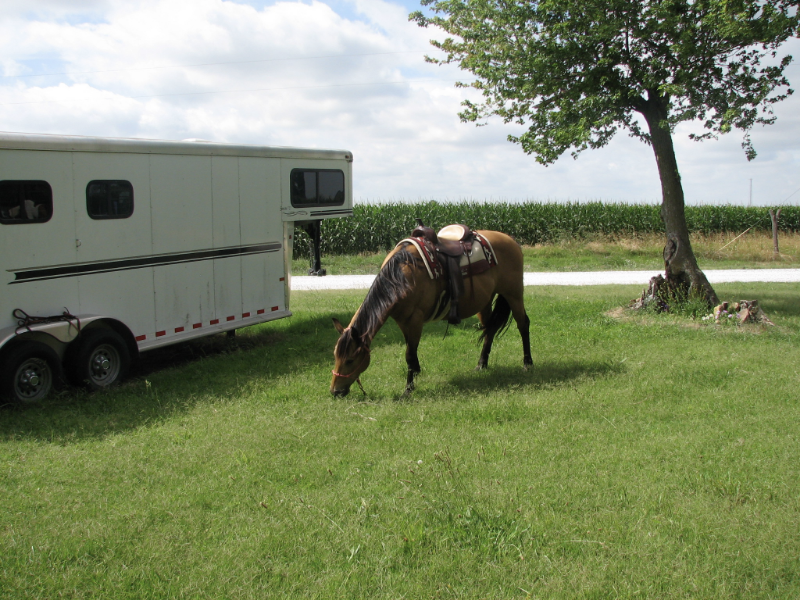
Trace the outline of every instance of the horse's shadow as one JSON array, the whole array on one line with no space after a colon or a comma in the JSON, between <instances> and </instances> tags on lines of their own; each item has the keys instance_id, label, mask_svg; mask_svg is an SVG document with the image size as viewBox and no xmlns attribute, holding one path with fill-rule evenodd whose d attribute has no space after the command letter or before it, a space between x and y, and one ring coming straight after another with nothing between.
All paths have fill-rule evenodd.
<instances>
[{"instance_id":1,"label":"horse's shadow","mask_svg":"<svg viewBox=\"0 0 800 600\"><path fill-rule=\"evenodd\" d=\"M491 366L481 371L471 370L456 374L449 378L448 384L467 393L479 393L501 392L509 388L533 390L563 387L577 380L593 379L623 372L623 366L606 361L573 361L550 361L536 362L532 368L525 370L520 366L501 365Z\"/></svg>"}]
</instances>

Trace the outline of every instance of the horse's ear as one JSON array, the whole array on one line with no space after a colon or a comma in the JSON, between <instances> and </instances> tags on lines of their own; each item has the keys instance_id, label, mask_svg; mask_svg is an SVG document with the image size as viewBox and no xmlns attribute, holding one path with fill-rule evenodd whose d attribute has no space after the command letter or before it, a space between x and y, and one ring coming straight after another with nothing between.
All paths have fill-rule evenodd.
<instances>
[{"instance_id":1,"label":"horse's ear","mask_svg":"<svg viewBox=\"0 0 800 600\"><path fill-rule=\"evenodd\" d=\"M344 332L344 328L340 322L339 321L339 320L334 317L335 318L332 318L334 325L334 326L340 335Z\"/></svg>"}]
</instances>

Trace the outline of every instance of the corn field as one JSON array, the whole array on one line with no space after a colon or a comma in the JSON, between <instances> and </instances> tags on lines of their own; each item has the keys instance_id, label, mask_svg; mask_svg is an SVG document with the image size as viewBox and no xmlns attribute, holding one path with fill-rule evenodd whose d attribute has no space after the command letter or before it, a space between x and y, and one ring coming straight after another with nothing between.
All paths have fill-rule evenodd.
<instances>
[{"instance_id":1,"label":"corn field","mask_svg":"<svg viewBox=\"0 0 800 600\"><path fill-rule=\"evenodd\" d=\"M445 203L429 201L421 203L358 204L354 206L354 214L351 218L323 220L321 253L343 255L389 251L400 239L408 236L416 224L415 218L436 229L451 223L463 223L474 229L498 230L510 234L522 245L532 245L551 242L566 238L581 238L594 235L627 236L664 231L659 206L596 202L586 203L499 203L477 202ZM726 232L741 233L748 229L770 231L772 226L768 208L727 205L703 206L686 206L685 213L690 232L707 234ZM780 220L780 230L786 232L800 232L800 206L783 206ZM308 254L308 237L298 229L295 247L295 259Z\"/></svg>"}]
</instances>

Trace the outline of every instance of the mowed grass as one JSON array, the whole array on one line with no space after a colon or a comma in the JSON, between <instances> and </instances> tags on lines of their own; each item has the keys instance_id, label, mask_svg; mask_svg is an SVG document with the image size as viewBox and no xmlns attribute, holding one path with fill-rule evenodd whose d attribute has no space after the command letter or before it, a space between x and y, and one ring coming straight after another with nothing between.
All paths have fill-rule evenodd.
<instances>
[{"instance_id":1,"label":"mowed grass","mask_svg":"<svg viewBox=\"0 0 800 600\"><path fill-rule=\"evenodd\" d=\"M523 247L526 272L563 271L583 271L663 269L664 236L660 234L645 234L632 237L589 236L583 239L566 238L558 242ZM692 236L692 245L701 268L708 269L764 268L797 268L800 263L800 233L781 233L779 239L779 255L775 256L772 235L760 231L746 233L737 239L738 233L710 234L706 235L696 234ZM340 256L336 255L323 256L322 264L329 274L377 274L386 253L369 254ZM297 275L307 274L309 259L293 260L293 272Z\"/></svg>"},{"instance_id":2,"label":"mowed grass","mask_svg":"<svg viewBox=\"0 0 800 600\"><path fill-rule=\"evenodd\" d=\"M375 339L372 364L362 378L368 397L357 391L340 400L328 393L335 337L331 315L347 321L364 297L363 292L295 292L292 318L244 330L233 344L222 336L181 348L195 360L153 372L148 365L120 388L93 395L69 389L36 408L0 410L0 598L795 598L800 596L800 371L800 284L730 284L716 286L721 298L758 299L776 326L722 327L671 317L611 314L641 292L641 287L526 288L536 367L523 372L521 344L513 327L497 343L487 371L473 372L478 353L474 318L446 332L444 323L427 327L419 350L423 371L412 399L400 400L405 376L402 337L392 322Z\"/></svg>"}]
</instances>

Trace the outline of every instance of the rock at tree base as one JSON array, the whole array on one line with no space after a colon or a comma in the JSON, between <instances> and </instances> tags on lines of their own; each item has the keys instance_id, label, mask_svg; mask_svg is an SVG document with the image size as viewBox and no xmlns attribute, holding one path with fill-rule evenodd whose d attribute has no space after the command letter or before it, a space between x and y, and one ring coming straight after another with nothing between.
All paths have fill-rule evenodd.
<instances>
[{"instance_id":1,"label":"rock at tree base","mask_svg":"<svg viewBox=\"0 0 800 600\"><path fill-rule=\"evenodd\" d=\"M736 318L739 323L759 323L774 326L759 305L757 300L748 301L744 300L731 305L727 302L723 302L714 308L714 319L717 322L726 318Z\"/></svg>"}]
</instances>

